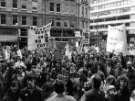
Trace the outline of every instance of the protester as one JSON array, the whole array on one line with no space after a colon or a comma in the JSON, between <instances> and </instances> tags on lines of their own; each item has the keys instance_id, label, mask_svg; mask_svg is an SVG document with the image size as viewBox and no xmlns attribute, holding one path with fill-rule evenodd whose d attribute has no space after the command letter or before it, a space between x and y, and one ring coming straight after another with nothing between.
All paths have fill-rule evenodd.
<instances>
[{"instance_id":1,"label":"protester","mask_svg":"<svg viewBox=\"0 0 135 101\"><path fill-rule=\"evenodd\" d=\"M92 80L92 89L84 94L84 95L81 100L82 101L105 101L105 97L103 92L101 90L100 92L101 79L99 75L94 75L93 79Z\"/></svg>"},{"instance_id":2,"label":"protester","mask_svg":"<svg viewBox=\"0 0 135 101\"><path fill-rule=\"evenodd\" d=\"M87 52L83 52L79 53L74 49L73 53L70 60L65 54L61 55L61 59L57 60L57 56L55 52L59 50L51 49L37 49L33 51L29 51L27 48L19 49L16 44L11 46L1 46L0 49L0 101L51 101L55 101L54 98L58 100L67 99L75 101L80 101L78 100L86 101L90 100L91 101L95 100L98 101L128 101L135 98L133 93L135 89L135 61L134 63L135 57L133 56L125 56L122 54L117 55L113 53L102 52L98 52L94 49L90 48ZM63 85L63 83L58 83L58 81L64 82L64 88L60 89ZM59 88L61 92L58 91Z\"/></svg>"},{"instance_id":3,"label":"protester","mask_svg":"<svg viewBox=\"0 0 135 101\"><path fill-rule=\"evenodd\" d=\"M50 99L45 100L48 101L76 101L74 97L67 95L66 95L64 91L65 91L65 87L63 82L61 81L56 81L55 85L54 86L55 90L57 94L57 95L54 96L49 98Z\"/></svg>"}]
</instances>

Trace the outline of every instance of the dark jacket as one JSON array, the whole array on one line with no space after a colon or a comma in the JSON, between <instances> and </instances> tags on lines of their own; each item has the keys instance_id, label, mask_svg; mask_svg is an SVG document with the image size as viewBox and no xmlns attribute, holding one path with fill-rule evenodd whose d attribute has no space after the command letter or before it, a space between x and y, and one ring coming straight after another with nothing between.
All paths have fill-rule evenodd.
<instances>
[{"instance_id":1,"label":"dark jacket","mask_svg":"<svg viewBox=\"0 0 135 101\"><path fill-rule=\"evenodd\" d=\"M91 89L90 91L86 92L85 97L85 101L105 101L105 98L104 93L99 90L95 89Z\"/></svg>"}]
</instances>

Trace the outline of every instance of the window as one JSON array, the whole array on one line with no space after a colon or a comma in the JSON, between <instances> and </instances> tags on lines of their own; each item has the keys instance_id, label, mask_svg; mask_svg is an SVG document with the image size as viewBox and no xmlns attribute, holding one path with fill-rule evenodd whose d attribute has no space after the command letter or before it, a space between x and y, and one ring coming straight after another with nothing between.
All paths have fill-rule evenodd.
<instances>
[{"instance_id":1,"label":"window","mask_svg":"<svg viewBox=\"0 0 135 101\"><path fill-rule=\"evenodd\" d=\"M38 8L38 0L32 0L32 8L33 10L37 10Z\"/></svg>"},{"instance_id":2,"label":"window","mask_svg":"<svg viewBox=\"0 0 135 101\"><path fill-rule=\"evenodd\" d=\"M75 2L75 0L64 0L67 1Z\"/></svg>"},{"instance_id":3,"label":"window","mask_svg":"<svg viewBox=\"0 0 135 101\"><path fill-rule=\"evenodd\" d=\"M13 5L13 8L17 8L17 0L13 0L12 5L13 3L12 7Z\"/></svg>"},{"instance_id":4,"label":"window","mask_svg":"<svg viewBox=\"0 0 135 101\"><path fill-rule=\"evenodd\" d=\"M127 26L130 26L130 24L128 23L124 24Z\"/></svg>"},{"instance_id":5,"label":"window","mask_svg":"<svg viewBox=\"0 0 135 101\"><path fill-rule=\"evenodd\" d=\"M27 36L27 29L21 29L21 36Z\"/></svg>"},{"instance_id":6,"label":"window","mask_svg":"<svg viewBox=\"0 0 135 101\"><path fill-rule=\"evenodd\" d=\"M56 4L56 12L60 12L60 4Z\"/></svg>"},{"instance_id":7,"label":"window","mask_svg":"<svg viewBox=\"0 0 135 101\"><path fill-rule=\"evenodd\" d=\"M86 13L86 18L88 14L88 8L85 8L86 10L85 9Z\"/></svg>"},{"instance_id":8,"label":"window","mask_svg":"<svg viewBox=\"0 0 135 101\"><path fill-rule=\"evenodd\" d=\"M22 16L22 25L26 25L26 16Z\"/></svg>"},{"instance_id":9,"label":"window","mask_svg":"<svg viewBox=\"0 0 135 101\"><path fill-rule=\"evenodd\" d=\"M82 22L82 28L86 27L85 26L85 22L83 20Z\"/></svg>"},{"instance_id":10,"label":"window","mask_svg":"<svg viewBox=\"0 0 135 101\"><path fill-rule=\"evenodd\" d=\"M60 22L56 22L56 26L59 27L61 26L61 23Z\"/></svg>"},{"instance_id":11,"label":"window","mask_svg":"<svg viewBox=\"0 0 135 101\"><path fill-rule=\"evenodd\" d=\"M22 0L22 9L26 9L27 7L27 0Z\"/></svg>"},{"instance_id":12,"label":"window","mask_svg":"<svg viewBox=\"0 0 135 101\"><path fill-rule=\"evenodd\" d=\"M22 4L22 9L26 9L28 7L26 5Z\"/></svg>"},{"instance_id":13,"label":"window","mask_svg":"<svg viewBox=\"0 0 135 101\"><path fill-rule=\"evenodd\" d=\"M18 20L17 19L17 15L13 15L13 25L17 24Z\"/></svg>"},{"instance_id":14,"label":"window","mask_svg":"<svg viewBox=\"0 0 135 101\"><path fill-rule=\"evenodd\" d=\"M76 27L74 25L74 23L70 23L70 27L72 28Z\"/></svg>"},{"instance_id":15,"label":"window","mask_svg":"<svg viewBox=\"0 0 135 101\"><path fill-rule=\"evenodd\" d=\"M0 3L1 7L5 7L6 5L6 4L5 0L0 0L1 5Z\"/></svg>"},{"instance_id":16,"label":"window","mask_svg":"<svg viewBox=\"0 0 135 101\"><path fill-rule=\"evenodd\" d=\"M64 22L64 27L68 27L68 26L67 22Z\"/></svg>"},{"instance_id":17,"label":"window","mask_svg":"<svg viewBox=\"0 0 135 101\"><path fill-rule=\"evenodd\" d=\"M36 27L37 23L37 17L35 16L33 16L33 25L35 25Z\"/></svg>"},{"instance_id":18,"label":"window","mask_svg":"<svg viewBox=\"0 0 135 101\"><path fill-rule=\"evenodd\" d=\"M52 20L52 22L51 26L54 26L54 20Z\"/></svg>"},{"instance_id":19,"label":"window","mask_svg":"<svg viewBox=\"0 0 135 101\"><path fill-rule=\"evenodd\" d=\"M54 11L54 3L50 3L50 11Z\"/></svg>"},{"instance_id":20,"label":"window","mask_svg":"<svg viewBox=\"0 0 135 101\"><path fill-rule=\"evenodd\" d=\"M52 19L49 21L52 22L51 26L54 26L55 21Z\"/></svg>"},{"instance_id":21,"label":"window","mask_svg":"<svg viewBox=\"0 0 135 101\"><path fill-rule=\"evenodd\" d=\"M1 24L6 24L6 15L2 14L1 17Z\"/></svg>"},{"instance_id":22,"label":"window","mask_svg":"<svg viewBox=\"0 0 135 101\"><path fill-rule=\"evenodd\" d=\"M82 16L84 16L84 7L82 7Z\"/></svg>"}]
</instances>

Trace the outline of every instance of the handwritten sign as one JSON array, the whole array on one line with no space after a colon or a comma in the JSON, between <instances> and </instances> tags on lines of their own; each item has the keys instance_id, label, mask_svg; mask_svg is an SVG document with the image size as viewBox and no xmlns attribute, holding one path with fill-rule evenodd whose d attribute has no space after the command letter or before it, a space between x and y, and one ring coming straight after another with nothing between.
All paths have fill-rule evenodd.
<instances>
[{"instance_id":1,"label":"handwritten sign","mask_svg":"<svg viewBox=\"0 0 135 101\"><path fill-rule=\"evenodd\" d=\"M46 26L40 27L31 26L28 31L28 50L33 50L37 49L44 48L48 47L48 44L50 36L51 23L47 24Z\"/></svg>"},{"instance_id":2,"label":"handwritten sign","mask_svg":"<svg viewBox=\"0 0 135 101\"><path fill-rule=\"evenodd\" d=\"M111 52L120 53L120 52L124 54L126 54L127 50L127 37L125 32L125 28L124 25L120 25L122 26L114 26L116 27L109 26L108 29L107 46L106 47L107 52Z\"/></svg>"}]
</instances>

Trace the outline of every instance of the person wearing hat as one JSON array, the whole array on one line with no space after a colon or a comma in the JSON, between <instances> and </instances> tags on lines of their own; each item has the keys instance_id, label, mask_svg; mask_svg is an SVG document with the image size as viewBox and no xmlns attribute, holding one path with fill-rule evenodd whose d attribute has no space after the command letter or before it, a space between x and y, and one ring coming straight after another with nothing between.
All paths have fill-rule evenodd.
<instances>
[{"instance_id":1,"label":"person wearing hat","mask_svg":"<svg viewBox=\"0 0 135 101\"><path fill-rule=\"evenodd\" d=\"M107 88L106 97L106 101L116 101L117 94L116 89L114 85L109 85Z\"/></svg>"}]
</instances>

